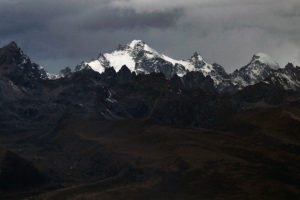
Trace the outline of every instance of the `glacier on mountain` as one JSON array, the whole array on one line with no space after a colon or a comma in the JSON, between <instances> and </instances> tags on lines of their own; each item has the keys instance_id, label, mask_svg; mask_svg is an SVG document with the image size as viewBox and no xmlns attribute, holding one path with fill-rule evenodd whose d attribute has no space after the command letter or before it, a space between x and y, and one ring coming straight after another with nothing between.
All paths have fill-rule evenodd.
<instances>
[{"instance_id":1,"label":"glacier on mountain","mask_svg":"<svg viewBox=\"0 0 300 200\"><path fill-rule=\"evenodd\" d=\"M206 77L210 77L213 81L215 88L219 91L228 91L237 90L263 81L273 74L274 74L273 80L274 78L281 79L282 84L285 83L285 88L297 88L299 83L291 73L289 70L281 71L279 64L268 55L263 53L254 54L250 62L245 66L236 70L232 73L228 74L221 65L207 63L199 53L195 52L189 59L181 60L175 59L160 53L141 40L135 40L125 45L121 45L115 50L110 53L100 53L98 58L87 62L83 62L74 69L78 71L85 69L91 69L99 73L103 73L106 69L113 68L117 73L125 65L130 71L139 74L163 73L167 79L171 79L174 76L183 77L189 72L201 72ZM47 74L50 79L54 79L63 77L65 73L61 73L58 75Z\"/></svg>"}]
</instances>

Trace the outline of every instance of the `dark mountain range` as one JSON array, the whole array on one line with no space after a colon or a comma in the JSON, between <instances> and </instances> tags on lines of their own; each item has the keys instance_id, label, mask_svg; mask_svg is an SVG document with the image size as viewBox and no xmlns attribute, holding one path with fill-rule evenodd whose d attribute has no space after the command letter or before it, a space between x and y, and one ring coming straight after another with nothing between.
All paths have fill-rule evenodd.
<instances>
[{"instance_id":1,"label":"dark mountain range","mask_svg":"<svg viewBox=\"0 0 300 200\"><path fill-rule=\"evenodd\" d=\"M100 54L99 58L88 62L84 62L76 67L76 71L83 69L91 69L102 74L106 68L112 67L118 72L124 64L129 68L131 72L135 72L137 74L148 74L154 72L159 73L163 73L167 79L171 79L175 75L182 77L190 72L200 72L205 76L210 76L214 82L214 86L218 92L222 92L224 93L236 91L246 87L247 86L256 84L265 80L270 75L276 72L277 74L284 73L279 68L279 64L266 54L260 53L255 54L247 65L235 71L231 74L227 74L223 67L217 64L210 64L205 61L200 54L196 52L190 59L182 60L177 60L161 54L142 41L138 40L135 40L126 45L120 45L116 50L111 53ZM298 82L291 81L290 84L289 89L295 89L299 88ZM287 79L294 78L289 74L283 74ZM56 76L61 78L61 74Z\"/></svg>"},{"instance_id":2,"label":"dark mountain range","mask_svg":"<svg viewBox=\"0 0 300 200\"><path fill-rule=\"evenodd\" d=\"M79 65L73 73L68 67L58 75L51 75L38 65L31 62L14 42L0 49L0 145L9 150L0 151L0 181L11 179L14 187L8 188L0 184L0 197L7 199L107 199L298 199L300 194L299 186L300 178L300 117L299 68L291 65L281 68L267 56L263 54L256 54L250 63L232 74L227 74L219 64L207 64L197 52L190 60L178 61L160 54L141 41L133 41L130 45L121 46L111 54L101 54L98 60ZM2 161L8 159L4 167L8 173L3 174Z\"/></svg>"}]
</instances>

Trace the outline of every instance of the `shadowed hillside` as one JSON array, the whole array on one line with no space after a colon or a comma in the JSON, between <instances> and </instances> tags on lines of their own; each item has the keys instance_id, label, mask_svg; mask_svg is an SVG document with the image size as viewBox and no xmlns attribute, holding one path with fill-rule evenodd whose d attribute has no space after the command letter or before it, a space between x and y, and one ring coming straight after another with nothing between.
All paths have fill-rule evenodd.
<instances>
[{"instance_id":1,"label":"shadowed hillside","mask_svg":"<svg viewBox=\"0 0 300 200\"><path fill-rule=\"evenodd\" d=\"M100 74L86 67L76 72L64 71L65 75L52 80L44 77L45 71L37 65L31 62L15 44L12 43L0 50L0 145L9 150L0 150L0 195L6 199L24 199L51 200L128 199L242 199L299 199L300 195L300 95L298 90L289 90L278 84L284 80L271 82L264 81L239 90L235 87L219 93L214 83L216 77L205 76L201 71L188 72L182 77L175 75L171 78L162 73L136 74L123 65L119 71L105 66L105 71ZM246 81L252 74L251 69L261 69L261 62L254 57L253 63L244 69L247 74L243 76ZM297 81L297 68L289 67L281 73L289 73ZM223 74L223 70L215 64L216 72ZM274 74L269 79L280 78L282 74ZM198 59L197 63L205 69L211 65L201 65ZM234 87L226 81L222 82L229 87ZM276 69L270 69L265 76Z\"/></svg>"}]
</instances>

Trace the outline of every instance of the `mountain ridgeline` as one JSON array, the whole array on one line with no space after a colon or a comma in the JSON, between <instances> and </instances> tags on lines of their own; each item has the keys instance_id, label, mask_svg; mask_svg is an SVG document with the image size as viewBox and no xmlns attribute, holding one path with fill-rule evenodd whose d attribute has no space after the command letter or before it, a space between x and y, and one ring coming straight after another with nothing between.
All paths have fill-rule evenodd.
<instances>
[{"instance_id":1,"label":"mountain ridgeline","mask_svg":"<svg viewBox=\"0 0 300 200\"><path fill-rule=\"evenodd\" d=\"M178 126L190 126L207 128L220 126L224 125L225 116L236 112L241 109L261 103L276 105L286 102L293 95L297 95L300 88L300 68L289 63L285 68L281 68L268 56L261 53L254 55L250 63L228 75L221 65L209 64L196 52L189 60L175 60L159 53L141 41L136 40L127 45L121 46L111 54L100 54L99 59L89 62L84 62L76 67L74 72L69 68L64 69L57 75L49 74L41 67L30 60L14 42L0 49L0 82L1 112L6 114L1 115L1 124L5 127L11 123L6 120L13 120L12 124L19 120L20 124L31 123L31 116L46 122L52 118L56 118L69 110L80 110L88 116L92 113L106 119L149 118L153 120ZM23 104L13 102L27 102Z\"/></svg>"},{"instance_id":2,"label":"mountain ridgeline","mask_svg":"<svg viewBox=\"0 0 300 200\"><path fill-rule=\"evenodd\" d=\"M90 69L103 74L107 68L113 68L117 73L124 65L128 68L130 72L134 72L137 75L142 74L146 75L152 73L160 73L164 74L165 78L169 80L176 76L183 81L185 80L184 76L192 72L198 72L204 76L213 80L213 85L217 92L222 93L231 92L236 92L248 86L263 82L270 84L275 84L287 90L298 90L300 86L299 77L300 68L290 63L284 68L280 68L277 62L267 55L262 53L255 54L247 65L236 70L230 74L226 73L223 67L215 63L210 64L205 61L197 51L190 59L182 60L176 60L165 55L159 53L141 40L135 40L126 45L120 45L116 50L111 53L100 54L98 59L87 62L83 62L75 68L74 72L68 67L60 71L60 74L49 74L40 66L31 62L29 58L22 51L14 41L1 49L3 55L5 52L11 55L8 59L5 55L2 59L3 65L15 62L14 65L20 66L14 73L15 79L21 80L30 78L50 79L50 80L68 77L73 73L86 69ZM0 70L5 71L5 67ZM0 72L4 74L9 72ZM30 71L28 65L32 69ZM7 69L12 70L12 68Z\"/></svg>"},{"instance_id":3,"label":"mountain ridgeline","mask_svg":"<svg viewBox=\"0 0 300 200\"><path fill-rule=\"evenodd\" d=\"M293 90L298 88L299 82L295 77L283 70L279 70L279 65L268 55L261 53L255 54L247 65L235 71L231 74L227 74L223 67L217 64L209 64L203 59L199 53L195 52L193 56L189 59L183 60L176 60L165 55L159 53L142 41L138 40L135 40L124 46L120 45L116 50L111 53L100 54L98 59L83 63L76 67L76 71L88 68L92 69L100 73L104 72L106 68L113 67L117 73L123 65L127 66L131 72L138 74L163 73L168 80L175 76L183 77L190 72L201 72L205 77L209 77L213 80L214 86L218 92L223 92L236 91L246 87L252 85L262 82L272 74L277 73L281 73L281 83L284 88ZM300 71L297 67L292 68L293 71ZM279 79L279 75L275 77Z\"/></svg>"},{"instance_id":4,"label":"mountain ridgeline","mask_svg":"<svg viewBox=\"0 0 300 200\"><path fill-rule=\"evenodd\" d=\"M219 64L209 64L197 52L188 60L175 60L154 50L142 41L136 40L126 45L122 45L111 53L100 54L98 59L82 63L73 70L66 68L56 75L47 73L41 66L32 62L14 42L0 49L0 199L173 199L299 199L300 168L300 68L289 64L283 69L267 55L260 53L254 55L249 64L229 74Z\"/></svg>"}]
</instances>

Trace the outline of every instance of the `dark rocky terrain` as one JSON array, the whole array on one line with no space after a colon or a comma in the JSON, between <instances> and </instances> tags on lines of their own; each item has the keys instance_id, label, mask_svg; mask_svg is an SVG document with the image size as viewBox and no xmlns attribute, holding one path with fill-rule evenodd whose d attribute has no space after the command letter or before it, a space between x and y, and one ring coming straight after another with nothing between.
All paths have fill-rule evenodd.
<instances>
[{"instance_id":1,"label":"dark rocky terrain","mask_svg":"<svg viewBox=\"0 0 300 200\"><path fill-rule=\"evenodd\" d=\"M0 49L0 144L3 148L0 152L0 198L5 199L109 199L295 199L300 198L300 96L297 87L291 88L283 87L281 83L286 83L279 72L293 75L295 81L299 81L299 68L289 66L276 73L264 74L265 80L238 90L228 81L228 92L220 92L210 76L206 76L200 71L188 72L182 77L175 76L166 77L164 73L136 74L124 66L117 72L112 68L108 67L100 74L87 67L74 73L67 69L63 71L61 78L51 80L47 78L47 73L24 54L14 42ZM223 73L215 63L216 69Z\"/></svg>"}]
</instances>

